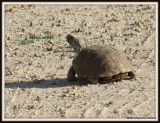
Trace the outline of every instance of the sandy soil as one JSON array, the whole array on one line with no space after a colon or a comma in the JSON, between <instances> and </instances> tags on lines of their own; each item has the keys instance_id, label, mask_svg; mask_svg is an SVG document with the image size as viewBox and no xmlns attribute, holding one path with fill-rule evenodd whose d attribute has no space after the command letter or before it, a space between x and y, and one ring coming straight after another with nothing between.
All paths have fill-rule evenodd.
<instances>
[{"instance_id":1,"label":"sandy soil","mask_svg":"<svg viewBox=\"0 0 160 123\"><path fill-rule=\"evenodd\" d=\"M155 62L155 23L155 5L6 5L5 8L5 118L41 118L45 119L58 118L76 118L83 119L87 118L110 119L124 118L147 119L153 119L156 117L155 108ZM75 54L66 41L66 34L72 34L84 41L89 45L98 44L105 44L114 46L125 54L130 61L136 75L136 79L104 84L90 84L78 81L73 83L67 81L66 76Z\"/></svg>"}]
</instances>

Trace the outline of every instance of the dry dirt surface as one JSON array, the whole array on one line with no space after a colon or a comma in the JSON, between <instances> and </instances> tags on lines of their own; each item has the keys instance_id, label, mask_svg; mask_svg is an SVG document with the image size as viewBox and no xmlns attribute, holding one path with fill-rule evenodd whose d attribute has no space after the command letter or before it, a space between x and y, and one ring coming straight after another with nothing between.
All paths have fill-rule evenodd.
<instances>
[{"instance_id":1,"label":"dry dirt surface","mask_svg":"<svg viewBox=\"0 0 160 123\"><path fill-rule=\"evenodd\" d=\"M156 81L155 76L155 72L156 62L155 58L156 48L156 34L155 30L156 26L156 5L111 5L42 5L33 5L5 5L5 55L5 91L4 95L5 103L5 109L4 113L6 119L14 118L19 119L23 118L30 119L40 118L47 119L66 119L70 118L83 119L89 118L94 119L128 119L132 118L139 119L156 119L155 85ZM134 69L134 73L136 74L136 79L128 80L123 80L119 82L115 82L104 84L91 84L81 81L70 82L66 79L68 71L72 63L75 54L66 41L66 34L71 34L86 42L89 47L89 45L98 44L111 45L115 47L126 55Z\"/></svg>"}]
</instances>

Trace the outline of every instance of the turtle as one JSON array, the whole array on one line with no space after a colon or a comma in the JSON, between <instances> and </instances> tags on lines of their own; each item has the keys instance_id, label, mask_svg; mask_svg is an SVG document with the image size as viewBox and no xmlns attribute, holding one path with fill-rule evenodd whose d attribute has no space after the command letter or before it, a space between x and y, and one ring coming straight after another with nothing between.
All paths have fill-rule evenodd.
<instances>
[{"instance_id":1,"label":"turtle","mask_svg":"<svg viewBox=\"0 0 160 123\"><path fill-rule=\"evenodd\" d=\"M131 66L128 60L127 61L127 57L118 50L112 46L108 45L101 45L103 44L87 46L83 41L81 41L70 34L67 34L66 39L69 44L74 50L77 54L73 60L72 62L72 66L70 68L68 72L67 79L69 81L75 81L79 79L87 80L88 82L93 83L102 83L115 82L123 80L134 79L135 77L135 75ZM78 77L75 76L77 75Z\"/></svg>"}]
</instances>

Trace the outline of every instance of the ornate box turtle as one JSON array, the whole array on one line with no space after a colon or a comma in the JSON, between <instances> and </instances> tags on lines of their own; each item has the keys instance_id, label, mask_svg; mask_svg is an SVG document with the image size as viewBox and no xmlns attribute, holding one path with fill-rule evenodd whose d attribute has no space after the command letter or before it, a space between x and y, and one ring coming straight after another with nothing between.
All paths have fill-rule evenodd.
<instances>
[{"instance_id":1,"label":"ornate box turtle","mask_svg":"<svg viewBox=\"0 0 160 123\"><path fill-rule=\"evenodd\" d=\"M68 81L73 81L77 80L77 79L75 75L77 74L78 78L87 80L88 82L95 83L104 83L118 81L126 79L131 79L135 78L135 74L131 71L133 71L131 66L129 62L125 56L117 50L114 48L108 45L94 45L87 47L86 48L86 44L73 36L69 34L68 34L66 38L67 38L67 41L77 54L72 63L72 65L69 70L68 72L68 76L67 77Z\"/></svg>"}]
</instances>

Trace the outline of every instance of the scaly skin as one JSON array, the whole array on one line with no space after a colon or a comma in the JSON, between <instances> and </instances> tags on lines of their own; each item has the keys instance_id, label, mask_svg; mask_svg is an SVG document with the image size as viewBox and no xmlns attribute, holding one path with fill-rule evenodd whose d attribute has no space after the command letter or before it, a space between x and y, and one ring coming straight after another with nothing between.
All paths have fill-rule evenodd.
<instances>
[{"instance_id":1,"label":"scaly skin","mask_svg":"<svg viewBox=\"0 0 160 123\"><path fill-rule=\"evenodd\" d=\"M67 41L77 54L84 48L87 47L85 43L81 41L77 38L76 38L70 34L68 34L66 38L67 38Z\"/></svg>"}]
</instances>

